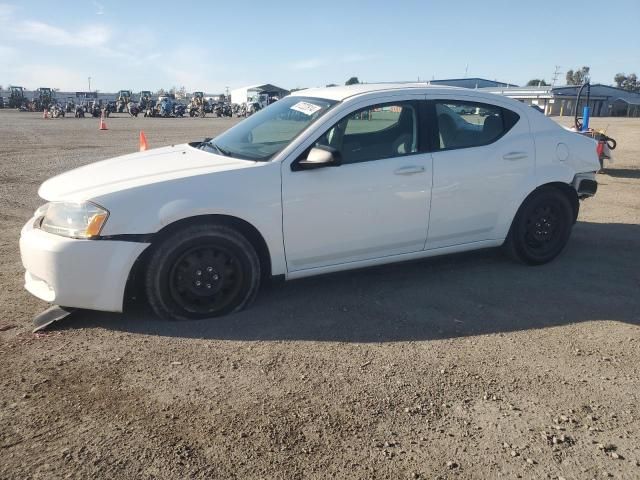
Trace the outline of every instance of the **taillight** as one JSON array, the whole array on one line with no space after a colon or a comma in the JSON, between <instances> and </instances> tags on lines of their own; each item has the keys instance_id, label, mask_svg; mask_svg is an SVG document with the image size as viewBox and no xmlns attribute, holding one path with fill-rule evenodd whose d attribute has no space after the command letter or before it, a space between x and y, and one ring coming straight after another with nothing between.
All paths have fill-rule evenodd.
<instances>
[{"instance_id":1,"label":"taillight","mask_svg":"<svg viewBox=\"0 0 640 480\"><path fill-rule=\"evenodd\" d=\"M604 141L598 141L597 144L596 150L599 158L600 158L603 156L604 152Z\"/></svg>"}]
</instances>

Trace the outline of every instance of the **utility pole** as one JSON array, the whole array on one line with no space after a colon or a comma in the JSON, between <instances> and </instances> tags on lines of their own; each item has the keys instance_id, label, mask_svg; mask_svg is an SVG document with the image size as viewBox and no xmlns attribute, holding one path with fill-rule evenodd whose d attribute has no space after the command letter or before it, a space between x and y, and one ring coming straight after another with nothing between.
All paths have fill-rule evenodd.
<instances>
[{"instance_id":1,"label":"utility pole","mask_svg":"<svg viewBox=\"0 0 640 480\"><path fill-rule=\"evenodd\" d=\"M556 64L555 69L552 78L551 86L555 86L556 83L561 73L560 70L561 66L557 65Z\"/></svg>"},{"instance_id":2,"label":"utility pole","mask_svg":"<svg viewBox=\"0 0 640 480\"><path fill-rule=\"evenodd\" d=\"M468 70L469 67L468 62L465 67L464 79L465 78L467 78Z\"/></svg>"},{"instance_id":3,"label":"utility pole","mask_svg":"<svg viewBox=\"0 0 640 480\"><path fill-rule=\"evenodd\" d=\"M91 76L89 76L88 79L88 91L91 92Z\"/></svg>"}]
</instances>

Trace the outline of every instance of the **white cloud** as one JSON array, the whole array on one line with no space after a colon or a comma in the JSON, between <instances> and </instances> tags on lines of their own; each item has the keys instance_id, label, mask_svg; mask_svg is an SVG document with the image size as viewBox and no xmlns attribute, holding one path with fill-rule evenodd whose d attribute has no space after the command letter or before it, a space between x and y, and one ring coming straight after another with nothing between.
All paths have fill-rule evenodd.
<instances>
[{"instance_id":1,"label":"white cloud","mask_svg":"<svg viewBox=\"0 0 640 480\"><path fill-rule=\"evenodd\" d=\"M84 48L86 47L90 48L105 45L111 38L111 32L108 27L100 25L91 25L84 27L77 32L71 32L59 27L54 26L43 22L31 20L19 22L15 30L15 34L21 39L35 42L47 45L80 47Z\"/></svg>"},{"instance_id":2,"label":"white cloud","mask_svg":"<svg viewBox=\"0 0 640 480\"><path fill-rule=\"evenodd\" d=\"M52 86L60 89L64 91L74 91L82 88L87 83L87 78L77 70L64 67L57 65L31 64L24 64L13 68L9 69L12 84L22 85L32 89L43 86Z\"/></svg>"},{"instance_id":3,"label":"white cloud","mask_svg":"<svg viewBox=\"0 0 640 480\"><path fill-rule=\"evenodd\" d=\"M182 45L163 53L161 62L153 62L153 58L157 55L152 54L147 61L153 65L153 67L164 73L166 78L170 79L171 85L166 86L184 86L189 90L202 90L209 91L224 69L221 65L203 60L215 57L208 49L193 45Z\"/></svg>"}]
</instances>

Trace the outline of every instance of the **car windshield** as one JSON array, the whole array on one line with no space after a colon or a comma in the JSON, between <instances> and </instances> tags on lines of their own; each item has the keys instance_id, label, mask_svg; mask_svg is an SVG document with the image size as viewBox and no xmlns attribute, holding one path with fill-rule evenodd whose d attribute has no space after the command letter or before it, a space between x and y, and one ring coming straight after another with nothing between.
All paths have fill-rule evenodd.
<instances>
[{"instance_id":1,"label":"car windshield","mask_svg":"<svg viewBox=\"0 0 640 480\"><path fill-rule=\"evenodd\" d=\"M256 161L267 161L279 152L307 127L338 102L332 100L295 96L282 99L259 111L225 132L206 144L211 146L211 151L233 157Z\"/></svg>"}]
</instances>

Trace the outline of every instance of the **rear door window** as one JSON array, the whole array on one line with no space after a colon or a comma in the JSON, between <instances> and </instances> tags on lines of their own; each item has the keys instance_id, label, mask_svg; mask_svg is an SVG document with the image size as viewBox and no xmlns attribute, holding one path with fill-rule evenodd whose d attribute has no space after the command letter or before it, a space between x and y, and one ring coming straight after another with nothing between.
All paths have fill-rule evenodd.
<instances>
[{"instance_id":1,"label":"rear door window","mask_svg":"<svg viewBox=\"0 0 640 480\"><path fill-rule=\"evenodd\" d=\"M438 136L435 149L444 150L467 148L491 144L508 132L519 119L518 114L507 109L489 104L451 100L435 101L435 111L438 128Z\"/></svg>"}]
</instances>

